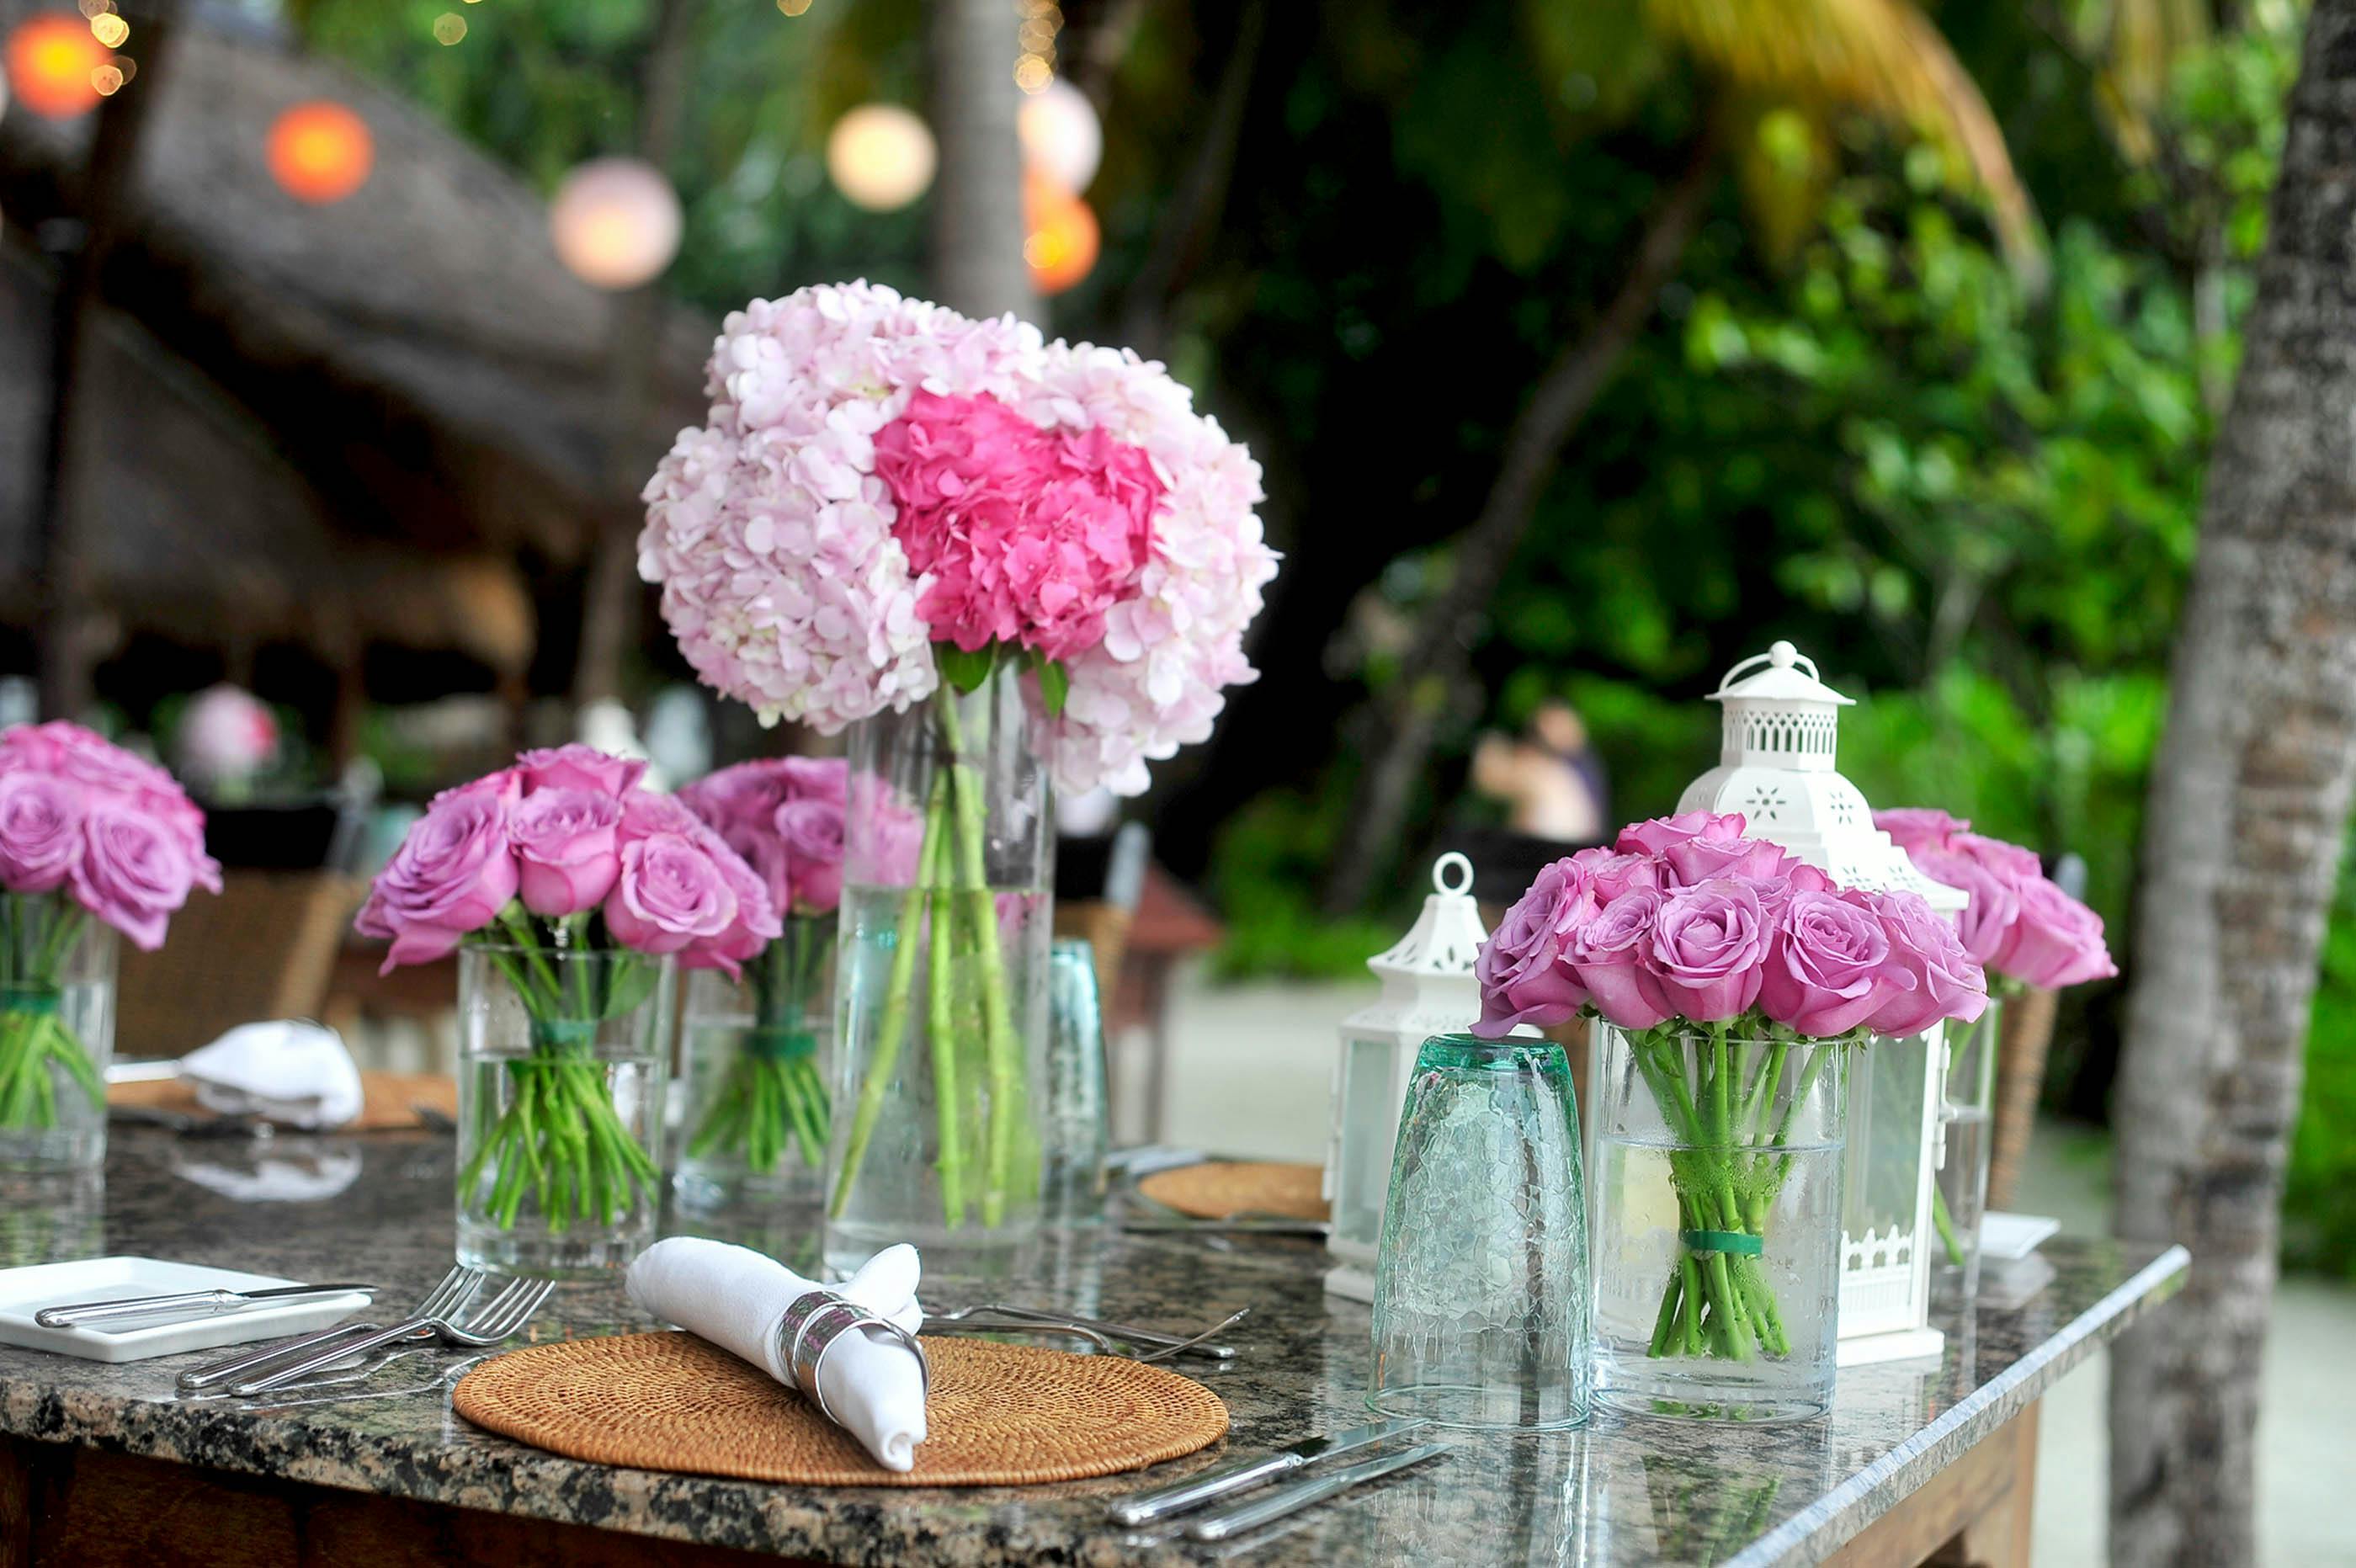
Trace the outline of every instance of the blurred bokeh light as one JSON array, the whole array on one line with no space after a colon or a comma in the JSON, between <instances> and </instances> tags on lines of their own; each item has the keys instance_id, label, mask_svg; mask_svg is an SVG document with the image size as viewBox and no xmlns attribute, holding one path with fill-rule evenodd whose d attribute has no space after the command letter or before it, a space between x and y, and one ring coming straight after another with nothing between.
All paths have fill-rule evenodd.
<instances>
[{"instance_id":1,"label":"blurred bokeh light","mask_svg":"<svg viewBox=\"0 0 2356 1568\"><path fill-rule=\"evenodd\" d=\"M1098 219L1087 202L1035 170L1025 177L1024 196L1026 235L1023 253L1034 286L1044 294L1058 293L1080 282L1092 270L1100 251L1101 236Z\"/></svg>"},{"instance_id":2,"label":"blurred bokeh light","mask_svg":"<svg viewBox=\"0 0 2356 1568\"><path fill-rule=\"evenodd\" d=\"M577 277L597 288L618 291L638 287L659 274L676 256L681 238L682 214L677 194L661 173L641 160L616 157L593 160L574 167L562 181L550 207L550 232L560 259Z\"/></svg>"},{"instance_id":3,"label":"blurred bokeh light","mask_svg":"<svg viewBox=\"0 0 2356 1568\"><path fill-rule=\"evenodd\" d=\"M287 193L303 201L322 205L339 201L354 194L367 181L373 165L373 138L365 123L348 107L323 99L293 105L279 116L267 133L267 161L273 178Z\"/></svg>"},{"instance_id":4,"label":"blurred bokeh light","mask_svg":"<svg viewBox=\"0 0 2356 1568\"><path fill-rule=\"evenodd\" d=\"M75 16L64 14L45 14L25 19L9 36L6 50L6 74L16 102L29 112L49 118L71 118L97 106L102 94L92 77L96 71L111 63L111 51L92 36L88 26Z\"/></svg>"},{"instance_id":5,"label":"blurred bokeh light","mask_svg":"<svg viewBox=\"0 0 2356 1568\"><path fill-rule=\"evenodd\" d=\"M863 209L879 212L896 210L915 201L931 186L938 156L933 134L923 120L903 106L872 102L849 111L836 123L827 140L826 163L830 177L845 198Z\"/></svg>"},{"instance_id":6,"label":"blurred bokeh light","mask_svg":"<svg viewBox=\"0 0 2356 1568\"><path fill-rule=\"evenodd\" d=\"M1098 171L1103 153L1103 132L1098 116L1084 92L1060 78L1023 101L1019 112L1018 125L1026 162L1031 168L1044 175L1074 195L1085 192Z\"/></svg>"}]
</instances>

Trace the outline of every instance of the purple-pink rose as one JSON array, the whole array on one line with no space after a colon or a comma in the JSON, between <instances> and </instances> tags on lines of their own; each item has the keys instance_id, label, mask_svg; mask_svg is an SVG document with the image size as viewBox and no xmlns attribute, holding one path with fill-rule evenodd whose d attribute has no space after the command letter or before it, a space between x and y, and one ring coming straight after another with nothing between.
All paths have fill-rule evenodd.
<instances>
[{"instance_id":1,"label":"purple-pink rose","mask_svg":"<svg viewBox=\"0 0 2356 1568\"><path fill-rule=\"evenodd\" d=\"M1666 894L1655 917L1647 953L1647 972L1667 1008L1697 1023L1727 1020L1747 1009L1758 997L1773 927L1752 882L1727 877L1709 880Z\"/></svg>"},{"instance_id":2,"label":"purple-pink rose","mask_svg":"<svg viewBox=\"0 0 2356 1568\"><path fill-rule=\"evenodd\" d=\"M1587 873L1599 903L1610 903L1634 888L1657 889L1660 885L1661 863L1650 854L1628 853L1600 846L1580 850L1570 859Z\"/></svg>"},{"instance_id":3,"label":"purple-pink rose","mask_svg":"<svg viewBox=\"0 0 2356 1568\"><path fill-rule=\"evenodd\" d=\"M1648 971L1647 955L1664 894L1651 887L1637 885L1606 905L1571 935L1568 956L1574 974L1590 993L1593 1005L1612 1022L1626 1029L1647 1029L1665 1021L1674 1012Z\"/></svg>"},{"instance_id":4,"label":"purple-pink rose","mask_svg":"<svg viewBox=\"0 0 2356 1568\"><path fill-rule=\"evenodd\" d=\"M515 770L525 792L548 788L574 788L618 797L635 789L647 769L645 761L620 758L577 742L555 748L527 751L518 756Z\"/></svg>"},{"instance_id":5,"label":"purple-pink rose","mask_svg":"<svg viewBox=\"0 0 2356 1568\"><path fill-rule=\"evenodd\" d=\"M512 804L521 796L523 785L519 771L515 766L498 770L471 781L442 790L431 798L428 805L429 812L456 799L477 795L491 798L504 805Z\"/></svg>"},{"instance_id":6,"label":"purple-pink rose","mask_svg":"<svg viewBox=\"0 0 2356 1568\"><path fill-rule=\"evenodd\" d=\"M65 883L81 855L82 791L45 772L24 771L0 773L0 886L13 892L34 894L50 892Z\"/></svg>"},{"instance_id":7,"label":"purple-pink rose","mask_svg":"<svg viewBox=\"0 0 2356 1568\"><path fill-rule=\"evenodd\" d=\"M509 841L506 805L495 792L458 795L431 808L412 827L378 878L359 922L362 933L391 939L382 973L401 965L434 961L449 954L465 935L489 924L517 892L519 870Z\"/></svg>"},{"instance_id":8,"label":"purple-pink rose","mask_svg":"<svg viewBox=\"0 0 2356 1568\"><path fill-rule=\"evenodd\" d=\"M519 801L509 812L509 831L518 859L519 896L528 911L545 917L562 918L598 907L611 891L619 869L617 830L624 812L620 802L611 795L560 786L539 789Z\"/></svg>"},{"instance_id":9,"label":"purple-pink rose","mask_svg":"<svg viewBox=\"0 0 2356 1568\"><path fill-rule=\"evenodd\" d=\"M2018 885L2029 880L2041 878L2043 873L2041 862L2034 852L2005 841L1980 835L1960 832L1950 838L1947 848L1987 867Z\"/></svg>"},{"instance_id":10,"label":"purple-pink rose","mask_svg":"<svg viewBox=\"0 0 2356 1568\"><path fill-rule=\"evenodd\" d=\"M647 954L669 954L721 937L737 918L738 900L712 856L690 837L662 831L624 844L618 878L603 908L607 932L621 944Z\"/></svg>"},{"instance_id":11,"label":"purple-pink rose","mask_svg":"<svg viewBox=\"0 0 2356 1568\"><path fill-rule=\"evenodd\" d=\"M782 933L779 906L773 902L756 869L723 842L707 838L703 846L736 901L736 914L730 925L711 941L693 944L680 951L680 961L687 968L717 968L735 977L742 963L754 957Z\"/></svg>"},{"instance_id":12,"label":"purple-pink rose","mask_svg":"<svg viewBox=\"0 0 2356 1568\"><path fill-rule=\"evenodd\" d=\"M1713 814L1703 809L1633 824L1622 829L1612 848L1622 854L1662 855L1670 846L1707 835L1740 838L1745 831L1746 820L1740 814Z\"/></svg>"},{"instance_id":13,"label":"purple-pink rose","mask_svg":"<svg viewBox=\"0 0 2356 1568\"><path fill-rule=\"evenodd\" d=\"M1758 1001L1769 1019L1788 1026L1805 1037L1825 1038L1840 1035L1863 1022L1898 996L1912 991L1912 971L1890 964L1890 943L1878 915L1827 891L1801 891L1791 895L1780 935L1770 955Z\"/></svg>"},{"instance_id":14,"label":"purple-pink rose","mask_svg":"<svg viewBox=\"0 0 2356 1568\"><path fill-rule=\"evenodd\" d=\"M2032 987L2053 989L2115 976L2117 972L2108 952L2100 916L2041 875L2016 885L2019 911L2004 947L1989 963L1997 972Z\"/></svg>"},{"instance_id":15,"label":"purple-pink rose","mask_svg":"<svg viewBox=\"0 0 2356 1568\"><path fill-rule=\"evenodd\" d=\"M623 813L617 837L624 843L657 835L672 835L694 841L706 829L703 821L677 797L633 789L622 797Z\"/></svg>"},{"instance_id":16,"label":"purple-pink rose","mask_svg":"<svg viewBox=\"0 0 2356 1568\"><path fill-rule=\"evenodd\" d=\"M82 820L83 850L70 872L69 885L74 901L146 952L161 947L169 915L184 904L194 883L195 869L182 844L166 823L129 804L102 797L92 801Z\"/></svg>"},{"instance_id":17,"label":"purple-pink rose","mask_svg":"<svg viewBox=\"0 0 2356 1568\"><path fill-rule=\"evenodd\" d=\"M1595 914L1597 904L1586 872L1574 859L1564 859L1543 868L1526 894L1509 911L1483 946L1475 961L1483 1009L1473 1031L1486 1038L1503 1038L1522 1023L1543 1029L1558 1027L1573 1018L1589 995L1565 961L1568 944L1574 933Z\"/></svg>"},{"instance_id":18,"label":"purple-pink rose","mask_svg":"<svg viewBox=\"0 0 2356 1568\"><path fill-rule=\"evenodd\" d=\"M1934 880L1965 893L1968 901L1957 919L1958 936L1965 949L1985 967L1991 966L2008 940L2019 912L2017 880L1990 866L1986 860L1954 849L1931 848L1912 852L1913 865Z\"/></svg>"},{"instance_id":19,"label":"purple-pink rose","mask_svg":"<svg viewBox=\"0 0 2356 1568\"><path fill-rule=\"evenodd\" d=\"M1675 886L1692 886L1715 877L1740 877L1764 880L1776 877L1790 859L1781 847L1767 841L1743 837L1740 816L1725 818L1693 837L1667 844L1660 854ZM1730 821L1734 825L1730 829L1722 825Z\"/></svg>"},{"instance_id":20,"label":"purple-pink rose","mask_svg":"<svg viewBox=\"0 0 2356 1568\"><path fill-rule=\"evenodd\" d=\"M1940 809L1921 807L1901 807L1874 812L1873 824L1911 856L1922 848L1947 849L1952 836L1969 829L1969 821L1954 817Z\"/></svg>"},{"instance_id":21,"label":"purple-pink rose","mask_svg":"<svg viewBox=\"0 0 2356 1568\"><path fill-rule=\"evenodd\" d=\"M776 809L774 826L786 852L792 889L792 908L800 914L822 914L838 908L842 891L847 814L842 804L817 797L789 800Z\"/></svg>"},{"instance_id":22,"label":"purple-pink rose","mask_svg":"<svg viewBox=\"0 0 2356 1568\"><path fill-rule=\"evenodd\" d=\"M1904 891L1843 894L1879 917L1890 944L1890 996L1867 1020L1878 1033L1901 1039L1919 1034L1944 1019L1969 1021L1979 1017L1987 1003L1983 968L1964 948L1955 930L1917 894ZM1912 980L1911 987L1901 987L1896 981L1901 973Z\"/></svg>"}]
</instances>

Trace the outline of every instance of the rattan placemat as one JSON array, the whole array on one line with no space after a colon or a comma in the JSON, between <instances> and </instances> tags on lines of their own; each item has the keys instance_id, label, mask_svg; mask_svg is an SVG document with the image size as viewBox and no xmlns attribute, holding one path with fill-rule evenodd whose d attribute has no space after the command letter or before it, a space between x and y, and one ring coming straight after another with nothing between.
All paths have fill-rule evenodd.
<instances>
[{"instance_id":1,"label":"rattan placemat","mask_svg":"<svg viewBox=\"0 0 2356 1568\"><path fill-rule=\"evenodd\" d=\"M814 1486L956 1486L1023 1485L1087 1478L1135 1469L1195 1451L1218 1439L1227 1428L1226 1407L1209 1389L1173 1372L1124 1359L948 1337L923 1339L931 1369L926 1437L909 1473L890 1472L791 1390L742 1360L686 1333L657 1332L558 1342L504 1354L468 1372L453 1392L455 1411L478 1425L575 1459L635 1467Z\"/></svg>"},{"instance_id":2,"label":"rattan placemat","mask_svg":"<svg viewBox=\"0 0 2356 1568\"><path fill-rule=\"evenodd\" d=\"M1265 1214L1320 1221L1330 1218L1330 1206L1321 1195L1322 1168L1314 1165L1280 1163L1215 1161L1156 1172L1140 1179L1139 1189L1145 1197L1190 1216L1221 1220L1242 1214Z\"/></svg>"}]
</instances>

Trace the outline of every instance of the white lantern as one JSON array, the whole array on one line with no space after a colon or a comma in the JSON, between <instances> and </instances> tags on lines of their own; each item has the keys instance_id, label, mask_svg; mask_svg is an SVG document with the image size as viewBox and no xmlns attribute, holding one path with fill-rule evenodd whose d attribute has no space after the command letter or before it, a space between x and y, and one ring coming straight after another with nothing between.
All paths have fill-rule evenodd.
<instances>
[{"instance_id":1,"label":"white lantern","mask_svg":"<svg viewBox=\"0 0 2356 1568\"><path fill-rule=\"evenodd\" d=\"M1424 1041L1435 1035L1466 1031L1479 1018L1482 1006L1473 965L1487 933L1472 894L1472 865L1462 854L1451 852L1438 859L1432 875L1434 890L1412 930L1398 944L1367 963L1383 986L1380 998L1343 1020L1334 1079L1333 1124L1323 1188L1331 1207L1329 1293L1371 1302L1376 1253L1400 1115L1416 1057Z\"/></svg>"},{"instance_id":2,"label":"white lantern","mask_svg":"<svg viewBox=\"0 0 2356 1568\"><path fill-rule=\"evenodd\" d=\"M1742 814L1751 836L1773 842L1848 888L1913 891L1951 922L1963 911L1967 895L1923 876L1874 821L1863 794L1835 770L1838 709L1851 700L1820 682L1814 663L1780 640L1768 652L1737 663L1710 699L1724 708L1720 763L1686 788L1676 809ZM1844 1187L1844 1249L1839 1321L1839 1365L1851 1365L1939 1353L1944 1336L1928 1326L1931 1220L1945 1046L1943 1029L1936 1029L1912 1040L1875 1041L1853 1056Z\"/></svg>"}]
</instances>

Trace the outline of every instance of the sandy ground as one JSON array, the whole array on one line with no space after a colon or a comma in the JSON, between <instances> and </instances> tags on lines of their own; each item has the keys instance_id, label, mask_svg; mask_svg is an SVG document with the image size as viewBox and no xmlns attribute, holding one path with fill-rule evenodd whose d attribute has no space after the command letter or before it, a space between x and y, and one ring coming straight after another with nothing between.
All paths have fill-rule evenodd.
<instances>
[{"instance_id":1,"label":"sandy ground","mask_svg":"<svg viewBox=\"0 0 2356 1568\"><path fill-rule=\"evenodd\" d=\"M1232 1154L1288 1160L1323 1160L1338 1020L1374 997L1373 985L1255 985L1224 988L1192 980L1174 988L1166 1138ZM2356 1469L2356 1288L2294 1278L2278 1291L2265 1372L2260 1472L2262 1568L2317 1568L2356 1563L2356 1525L2349 1522L2346 1494ZM2035 1529L2036 1561L2049 1568L2093 1568L2104 1563L2106 1358L2098 1358L2058 1384L2044 1400ZM2061 1218L2068 1232L2098 1233L2108 1223L2108 1172L2104 1141L2091 1133L2057 1126L2040 1133L2015 1208ZM1141 1041L1116 1042L1115 1070L1122 1136L1134 1139L1143 1131Z\"/></svg>"}]
</instances>

